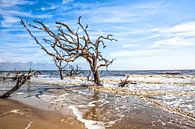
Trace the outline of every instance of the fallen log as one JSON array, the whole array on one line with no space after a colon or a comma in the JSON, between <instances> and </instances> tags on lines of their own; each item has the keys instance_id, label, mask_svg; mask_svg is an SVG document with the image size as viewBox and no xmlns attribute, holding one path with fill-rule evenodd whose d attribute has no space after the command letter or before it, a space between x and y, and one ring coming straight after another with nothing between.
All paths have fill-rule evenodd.
<instances>
[{"instance_id":1,"label":"fallen log","mask_svg":"<svg viewBox=\"0 0 195 129\"><path fill-rule=\"evenodd\" d=\"M16 83L14 87L9 90L1 96L0 97L1 98L7 98L8 97L16 91L24 84L26 83L26 81L30 79L30 77L36 73L36 71L34 71L28 70L30 71L26 74L22 74L18 75L14 78L16 78Z\"/></svg>"}]
</instances>

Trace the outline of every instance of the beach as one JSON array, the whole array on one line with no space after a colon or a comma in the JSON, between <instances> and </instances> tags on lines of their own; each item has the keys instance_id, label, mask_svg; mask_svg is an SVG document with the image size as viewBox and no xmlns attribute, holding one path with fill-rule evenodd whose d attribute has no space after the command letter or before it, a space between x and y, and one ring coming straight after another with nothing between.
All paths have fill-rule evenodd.
<instances>
[{"instance_id":1,"label":"beach","mask_svg":"<svg viewBox=\"0 0 195 129\"><path fill-rule=\"evenodd\" d=\"M91 86L91 82L86 81L85 77L66 78L63 80L53 77L53 78L42 76L34 77L17 91L17 92L7 99L0 99L0 129L19 129L23 128L26 129L67 129L80 129L84 128L87 129L171 129L192 129L195 127L194 112L194 97L195 89L193 85L194 81L194 76L150 75L131 75L130 80L134 83L122 88L117 87L118 82L125 77L118 76L106 77L102 78L104 86L98 87ZM1 93L13 85L13 82L1 82ZM79 86L82 84L88 85L87 87Z\"/></svg>"},{"instance_id":2,"label":"beach","mask_svg":"<svg viewBox=\"0 0 195 129\"><path fill-rule=\"evenodd\" d=\"M3 129L85 129L82 124L83 123L78 122L75 118L69 116L65 116L61 114L54 112L43 110L30 106L24 104L20 102L8 99L0 99L0 128Z\"/></svg>"},{"instance_id":3,"label":"beach","mask_svg":"<svg viewBox=\"0 0 195 129\"><path fill-rule=\"evenodd\" d=\"M0 129L195 129L195 16L195 0L83 0L0 0L0 81Z\"/></svg>"}]
</instances>

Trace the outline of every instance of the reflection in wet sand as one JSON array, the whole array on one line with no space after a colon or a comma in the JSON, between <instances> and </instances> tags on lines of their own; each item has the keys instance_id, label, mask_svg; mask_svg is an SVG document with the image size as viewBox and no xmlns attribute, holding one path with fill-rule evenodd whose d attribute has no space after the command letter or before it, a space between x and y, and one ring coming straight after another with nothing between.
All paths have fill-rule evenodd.
<instances>
[{"instance_id":1,"label":"reflection in wet sand","mask_svg":"<svg viewBox=\"0 0 195 129\"><path fill-rule=\"evenodd\" d=\"M84 114L84 118L87 119L91 120L90 119L92 120L99 121L99 117L98 119L100 112L99 113L97 109L98 107L98 103L97 103L99 99L99 95L98 97L99 91L95 91L94 89L94 94L92 96L92 101L93 103L92 104L94 105L89 107L89 111L88 111Z\"/></svg>"},{"instance_id":2,"label":"reflection in wet sand","mask_svg":"<svg viewBox=\"0 0 195 129\"><path fill-rule=\"evenodd\" d=\"M35 107L41 108L58 112L66 116L72 116L79 121L77 127L85 127L90 129L95 128L102 129L106 128L107 129L154 129L191 129L195 128L195 122L185 117L170 113L157 107L156 107L147 101L140 99L140 96L132 95L115 94L111 92L104 92L88 88L78 88L78 86L62 86L34 84L29 83L18 91L12 98ZM163 101L167 102L171 98L164 98L159 95L165 95L163 91L156 91L145 91L142 93L159 93L153 99L157 100L159 96ZM32 121L28 121L25 123L25 127L30 128L34 126L34 122L30 123ZM16 110L13 107L13 112L19 112L24 110ZM129 89L121 89L123 92ZM59 121L67 121L64 118ZM194 97L192 97L186 99L188 100ZM166 93L172 93L171 91ZM71 90L66 90L69 88ZM193 107L190 109L193 110ZM73 119L72 117L69 118ZM181 97L182 96L176 96Z\"/></svg>"},{"instance_id":3,"label":"reflection in wet sand","mask_svg":"<svg viewBox=\"0 0 195 129\"><path fill-rule=\"evenodd\" d=\"M28 106L16 101L5 99L0 99L0 128L3 129L85 129L82 124L75 120L73 117L69 116L64 116L58 113L51 112L33 108L33 107Z\"/></svg>"}]
</instances>

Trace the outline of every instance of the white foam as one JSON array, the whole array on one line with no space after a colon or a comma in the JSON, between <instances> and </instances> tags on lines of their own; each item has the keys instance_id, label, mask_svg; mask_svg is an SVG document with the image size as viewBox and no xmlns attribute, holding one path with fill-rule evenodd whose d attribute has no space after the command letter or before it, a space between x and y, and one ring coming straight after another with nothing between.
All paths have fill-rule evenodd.
<instances>
[{"instance_id":1,"label":"white foam","mask_svg":"<svg viewBox=\"0 0 195 129\"><path fill-rule=\"evenodd\" d=\"M58 98L52 101L53 102L61 102L66 100L68 94L64 93L66 94L63 94L57 97Z\"/></svg>"},{"instance_id":2,"label":"white foam","mask_svg":"<svg viewBox=\"0 0 195 129\"><path fill-rule=\"evenodd\" d=\"M58 97L54 96L55 95L40 95L41 100L43 100L45 102L50 102Z\"/></svg>"},{"instance_id":3,"label":"white foam","mask_svg":"<svg viewBox=\"0 0 195 129\"><path fill-rule=\"evenodd\" d=\"M15 114L20 113L21 113L20 110L21 109L16 109L9 111L12 113L17 113Z\"/></svg>"},{"instance_id":4,"label":"white foam","mask_svg":"<svg viewBox=\"0 0 195 129\"><path fill-rule=\"evenodd\" d=\"M29 80L33 83L40 84L48 84L61 86L68 85L74 85L72 84L77 85L84 84L88 85L92 85L94 83L87 81L81 77L77 77L73 78L67 77L62 80L61 80L58 78L53 78L45 77L47 78L38 77L36 78L31 78L31 80Z\"/></svg>"},{"instance_id":5,"label":"white foam","mask_svg":"<svg viewBox=\"0 0 195 129\"><path fill-rule=\"evenodd\" d=\"M15 94L19 95L23 95L25 93L23 92L19 92Z\"/></svg>"},{"instance_id":6,"label":"white foam","mask_svg":"<svg viewBox=\"0 0 195 129\"><path fill-rule=\"evenodd\" d=\"M84 119L81 112L80 112L78 108L75 107L77 106L70 105L72 106L67 107L72 110L73 114L77 117L77 120L81 121L83 123L87 129L105 129L104 122L97 121L89 120Z\"/></svg>"},{"instance_id":7,"label":"white foam","mask_svg":"<svg viewBox=\"0 0 195 129\"><path fill-rule=\"evenodd\" d=\"M20 109L13 109L15 110L11 110L10 113L21 114L19 115L24 115L24 111L23 113Z\"/></svg>"},{"instance_id":8,"label":"white foam","mask_svg":"<svg viewBox=\"0 0 195 129\"><path fill-rule=\"evenodd\" d=\"M30 121L25 129L29 129L31 126L32 122Z\"/></svg>"}]
</instances>

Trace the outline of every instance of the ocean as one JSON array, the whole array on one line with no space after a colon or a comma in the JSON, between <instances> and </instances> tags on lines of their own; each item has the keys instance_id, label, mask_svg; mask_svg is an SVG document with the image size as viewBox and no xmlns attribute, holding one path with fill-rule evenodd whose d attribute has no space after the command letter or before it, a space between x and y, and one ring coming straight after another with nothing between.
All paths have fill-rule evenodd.
<instances>
[{"instance_id":1,"label":"ocean","mask_svg":"<svg viewBox=\"0 0 195 129\"><path fill-rule=\"evenodd\" d=\"M135 74L142 75L151 75L164 74L181 75L195 75L195 70L109 70L107 71L103 70L105 71L100 71L100 75L103 76L123 76ZM57 77L59 76L59 72L56 70L39 70L40 74L45 75L52 77ZM90 71L88 70L81 70L81 74L79 75L84 76L85 76L89 75ZM12 73L17 72L15 71L0 71L0 74L7 72L11 72ZM23 72L27 72L25 71L20 71Z\"/></svg>"}]
</instances>

